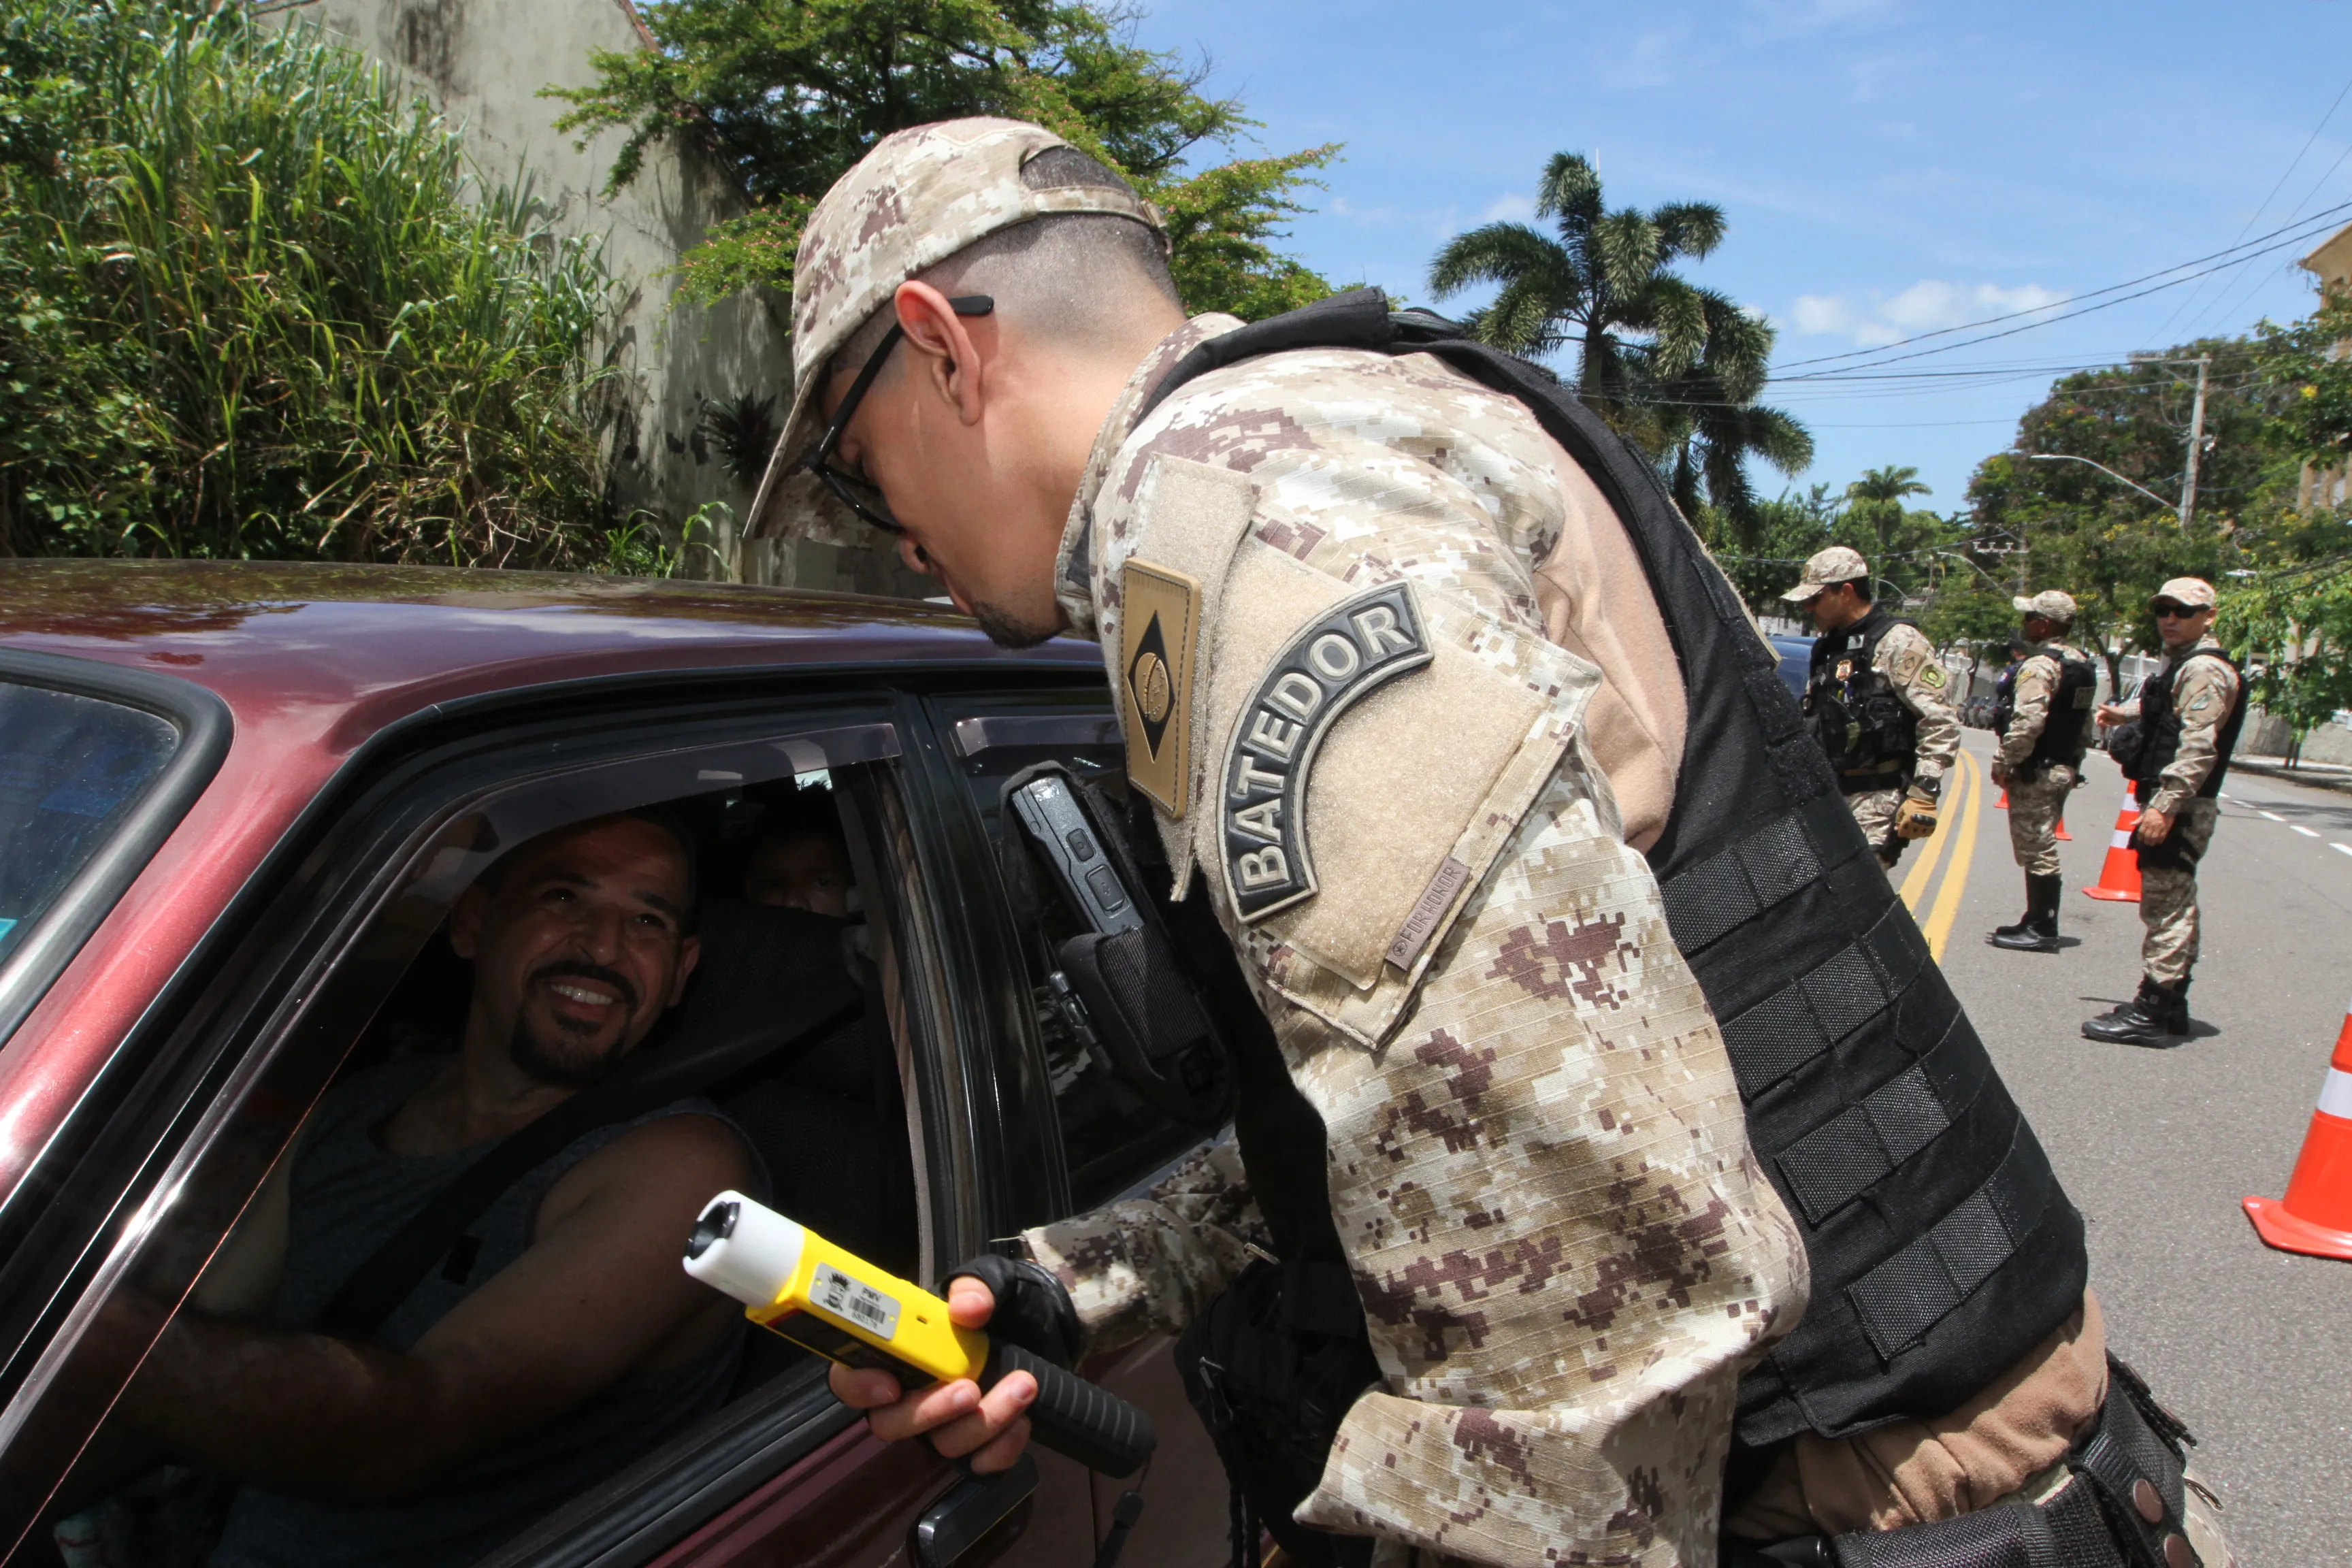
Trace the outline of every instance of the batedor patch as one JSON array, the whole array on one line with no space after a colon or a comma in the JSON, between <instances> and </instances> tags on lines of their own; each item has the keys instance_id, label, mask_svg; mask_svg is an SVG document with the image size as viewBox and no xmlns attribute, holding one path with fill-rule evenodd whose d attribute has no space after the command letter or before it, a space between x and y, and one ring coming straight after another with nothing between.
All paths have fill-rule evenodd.
<instances>
[{"instance_id":1,"label":"batedor patch","mask_svg":"<svg viewBox=\"0 0 2352 1568\"><path fill-rule=\"evenodd\" d=\"M1189 575L1131 558L1122 570L1121 663L1119 683L1127 747L1129 780L1172 818L1181 818L1187 809L1190 775L1192 671L1201 594L1199 583Z\"/></svg>"},{"instance_id":2,"label":"batedor patch","mask_svg":"<svg viewBox=\"0 0 2352 1568\"><path fill-rule=\"evenodd\" d=\"M1234 724L1220 786L1218 828L1237 914L1247 924L1310 898L1317 889L1303 826L1307 786L1318 749L1334 719L1368 692L1391 678L1429 664L1432 652L1411 585L1399 582L1343 600L1308 624L1280 650Z\"/></svg>"}]
</instances>

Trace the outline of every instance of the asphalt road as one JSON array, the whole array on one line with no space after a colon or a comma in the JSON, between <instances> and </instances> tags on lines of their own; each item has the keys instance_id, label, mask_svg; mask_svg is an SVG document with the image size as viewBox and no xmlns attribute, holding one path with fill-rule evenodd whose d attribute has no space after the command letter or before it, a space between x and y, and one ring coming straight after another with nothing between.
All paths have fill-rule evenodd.
<instances>
[{"instance_id":1,"label":"asphalt road","mask_svg":"<svg viewBox=\"0 0 2352 1568\"><path fill-rule=\"evenodd\" d=\"M2097 880L2123 793L2118 770L2095 752L2070 811L2060 954L2013 954L1984 945L1983 932L2020 915L2024 889L1983 772L1991 738L1968 731L1971 782L1937 862L1914 879L1925 857L1916 845L1895 876L2088 1226L2093 1284L2106 1311L2112 1348L2137 1367L2202 1441L2195 1460L2225 1501L2224 1522L2242 1568L2352 1566L2352 1264L2273 1252L2261 1244L2239 1204L2243 1195L2283 1194L2352 990L2352 796L2240 773L2224 789L2223 818L2201 874L2204 945L2189 1001L2197 1034L2169 1051L2097 1044L2079 1036L2079 1022L2131 995L2137 980L2138 906L2092 901L2077 890Z\"/></svg>"}]
</instances>

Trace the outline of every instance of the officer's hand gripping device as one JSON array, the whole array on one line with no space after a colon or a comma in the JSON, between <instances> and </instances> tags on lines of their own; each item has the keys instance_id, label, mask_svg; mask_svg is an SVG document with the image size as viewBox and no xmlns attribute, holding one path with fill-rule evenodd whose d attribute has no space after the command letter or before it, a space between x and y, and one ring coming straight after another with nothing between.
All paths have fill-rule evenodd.
<instances>
[{"instance_id":1,"label":"officer's hand gripping device","mask_svg":"<svg viewBox=\"0 0 2352 1568\"><path fill-rule=\"evenodd\" d=\"M684 1268L694 1278L745 1303L750 1320L844 1366L890 1371L907 1390L953 1378L971 1378L985 1391L1010 1372L1028 1372L1036 1382L1037 1395L1026 1413L1037 1442L1109 1477L1128 1477L1145 1462L1157 1442L1148 1414L1063 1367L1003 1338L953 1325L946 1301L859 1258L756 1201L730 1190L708 1204L686 1246Z\"/></svg>"}]
</instances>

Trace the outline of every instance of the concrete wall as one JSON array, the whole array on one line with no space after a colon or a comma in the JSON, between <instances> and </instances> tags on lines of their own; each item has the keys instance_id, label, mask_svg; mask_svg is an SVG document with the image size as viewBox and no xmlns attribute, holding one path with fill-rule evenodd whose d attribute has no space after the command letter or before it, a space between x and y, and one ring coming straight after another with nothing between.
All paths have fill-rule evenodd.
<instances>
[{"instance_id":1,"label":"concrete wall","mask_svg":"<svg viewBox=\"0 0 2352 1568\"><path fill-rule=\"evenodd\" d=\"M773 399L768 419L780 426L790 395L788 316L781 297L739 296L707 309L684 300L665 271L716 222L744 211L747 203L722 166L688 145L657 144L633 184L607 202L599 194L622 134L606 131L580 148L552 123L567 105L537 96L542 87L592 82L591 51L640 48L649 42L627 0L317 0L289 14L314 21L398 69L462 128L476 163L489 180L527 179L563 231L601 237L622 303L613 341L600 347L626 377L604 429L620 503L653 512L670 531L709 501L724 502L740 526L767 454L754 458L749 481L735 478L700 425L705 405L749 396ZM845 587L826 551L745 552L729 529L713 548L689 551L688 574L766 580Z\"/></svg>"}]
</instances>

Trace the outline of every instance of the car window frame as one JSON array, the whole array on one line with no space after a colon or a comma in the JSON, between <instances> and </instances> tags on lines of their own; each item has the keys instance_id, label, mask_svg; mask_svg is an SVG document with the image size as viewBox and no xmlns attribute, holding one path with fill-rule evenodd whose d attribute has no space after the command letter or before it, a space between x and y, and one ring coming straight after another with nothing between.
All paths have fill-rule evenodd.
<instances>
[{"instance_id":1,"label":"car window frame","mask_svg":"<svg viewBox=\"0 0 2352 1568\"><path fill-rule=\"evenodd\" d=\"M1055 752L1060 742L1024 741L1016 734L989 742L986 723L967 730L975 721L1079 718L1107 721L1089 746L1118 746L1116 697L1099 670L1068 671L1064 678L996 681L984 688L934 691L924 703L938 744L941 788L963 849L956 862L965 882L964 907L991 916L972 922L972 942L985 953L982 972L988 984L1004 1160L1016 1171L1033 1166L1045 1180L1005 1186L993 1236L1007 1238L1032 1226L1057 1221L1078 1213L1061 1117L1027 982L1029 962L1005 898L992 839L973 798L963 762L998 744ZM1143 1190L1200 1146L1195 1131L1125 1182L1107 1202ZM992 712L958 710L969 703L984 703Z\"/></svg>"},{"instance_id":2,"label":"car window frame","mask_svg":"<svg viewBox=\"0 0 2352 1568\"><path fill-rule=\"evenodd\" d=\"M445 734L400 734L400 746L370 746L348 763L309 814L321 830L308 846L289 838L275 858L296 862L270 896L245 900L244 921L189 958L193 966L226 942L238 961L225 963L171 1022L166 1039L142 1042L144 1092L127 1096L112 1120L128 1125L84 1173L83 1212L98 1218L75 1227L68 1201L44 1205L59 1219L47 1237L38 1222L0 1266L0 1299L11 1280L33 1310L0 1308L0 1321L19 1331L0 1343L7 1376L0 1448L27 1437L25 1426L94 1311L128 1270L177 1185L209 1152L250 1091L308 1026L346 1029L341 1046L327 1045L338 1061L358 1037L356 1027L317 1017L318 980L343 968L402 889L401 878L445 836L474 819L484 802L534 789L551 795L565 777L707 753L718 743L785 743L884 723L894 727L894 761L906 740L893 692L868 680L830 680L813 677L686 703L667 682L661 701L616 710L610 699L536 712L528 689ZM383 977L385 992L406 966L404 958ZM810 1447L830 1435L811 1428ZM549 747L572 749L551 760Z\"/></svg>"},{"instance_id":3,"label":"car window frame","mask_svg":"<svg viewBox=\"0 0 2352 1568\"><path fill-rule=\"evenodd\" d=\"M100 700L153 715L174 727L178 738L171 756L146 784L115 832L58 895L0 966L0 1046L4 1047L166 841L213 780L230 747L235 726L228 704L209 689L182 679L100 661L0 647L0 680Z\"/></svg>"}]
</instances>

